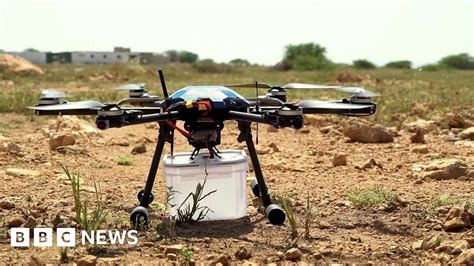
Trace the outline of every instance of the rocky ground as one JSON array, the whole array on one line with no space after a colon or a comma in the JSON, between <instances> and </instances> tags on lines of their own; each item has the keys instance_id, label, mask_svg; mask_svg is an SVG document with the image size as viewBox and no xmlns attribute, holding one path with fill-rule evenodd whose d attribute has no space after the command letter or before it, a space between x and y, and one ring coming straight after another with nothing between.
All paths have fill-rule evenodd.
<instances>
[{"instance_id":1,"label":"rocky ground","mask_svg":"<svg viewBox=\"0 0 474 266\"><path fill-rule=\"evenodd\" d=\"M268 223L258 202L248 189L248 217L235 221L207 222L176 226L174 238L167 231L165 183L161 167L156 182L151 225L139 232L139 244L132 246L105 246L98 250L79 245L63 254L63 261L81 264L107 262L120 263L185 261L228 264L234 263L329 262L381 262L474 263L474 137L473 118L465 115L448 114L431 121L412 119L394 127L375 126L365 120L308 115L306 127L298 131L260 126L258 150L265 175L273 195L288 201L296 216L296 234L287 220L283 226L273 226ZM109 229L127 229L130 211L137 205L136 193L143 187L156 140L157 129L155 125L141 125L98 132L92 123L78 118L45 119L4 113L0 118L2 125L0 137L0 218L1 225L0 262L59 263L61 258L59 248L11 248L9 241L9 227L65 227L76 226L71 187L59 163L81 173L82 193L93 198L93 178L100 183L102 199L109 214L103 227ZM228 123L224 129L222 149L243 149L244 145L236 143L237 133L236 123ZM184 138L178 136L176 151L190 151Z\"/></svg>"}]
</instances>

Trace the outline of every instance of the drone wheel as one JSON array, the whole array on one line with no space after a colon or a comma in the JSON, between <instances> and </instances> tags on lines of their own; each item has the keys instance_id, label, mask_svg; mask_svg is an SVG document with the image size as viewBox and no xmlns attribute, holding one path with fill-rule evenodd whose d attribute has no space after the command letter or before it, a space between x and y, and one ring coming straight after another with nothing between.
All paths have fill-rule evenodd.
<instances>
[{"instance_id":1,"label":"drone wheel","mask_svg":"<svg viewBox=\"0 0 474 266\"><path fill-rule=\"evenodd\" d=\"M254 195L254 196L259 197L260 197L260 189L258 183L256 179L252 179L251 182L251 188Z\"/></svg>"},{"instance_id":2,"label":"drone wheel","mask_svg":"<svg viewBox=\"0 0 474 266\"><path fill-rule=\"evenodd\" d=\"M279 225L283 224L286 218L285 212L284 211L279 205L275 204L269 204L265 209L265 213L271 224L275 225Z\"/></svg>"},{"instance_id":3,"label":"drone wheel","mask_svg":"<svg viewBox=\"0 0 474 266\"><path fill-rule=\"evenodd\" d=\"M145 207L139 206L140 207L136 207L132 212L130 218L130 220L132 224L135 228L141 228L147 226L149 221L148 211Z\"/></svg>"},{"instance_id":4,"label":"drone wheel","mask_svg":"<svg viewBox=\"0 0 474 266\"><path fill-rule=\"evenodd\" d=\"M142 202L142 199L144 195L144 190L141 190L137 195L137 197L140 203ZM154 199L154 195L152 191L149 198L149 200L148 204L151 204L152 203Z\"/></svg>"}]
</instances>

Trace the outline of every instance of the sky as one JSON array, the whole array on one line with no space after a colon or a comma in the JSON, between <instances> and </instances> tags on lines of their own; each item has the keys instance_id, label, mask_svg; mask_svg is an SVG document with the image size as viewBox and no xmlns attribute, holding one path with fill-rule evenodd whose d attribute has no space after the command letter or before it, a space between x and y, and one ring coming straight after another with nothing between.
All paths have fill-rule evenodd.
<instances>
[{"instance_id":1,"label":"sky","mask_svg":"<svg viewBox=\"0 0 474 266\"><path fill-rule=\"evenodd\" d=\"M394 60L411 60L415 66L435 62L447 55L461 53L474 54L474 0L415 0L379 1L317 0L313 1L255 0L235 0L205 1L177 0L173 1L114 0L0 0L0 49L7 51L21 51L27 48L33 48L44 51L111 51L114 46L130 47L132 51L161 52L172 49L179 50L188 50L199 54L200 58L211 58L219 62L226 62L235 58L243 58L255 63L270 65L277 63L283 56L286 45L313 42L326 47L328 57L336 63L349 63L357 59L367 59L379 65Z\"/></svg>"}]
</instances>

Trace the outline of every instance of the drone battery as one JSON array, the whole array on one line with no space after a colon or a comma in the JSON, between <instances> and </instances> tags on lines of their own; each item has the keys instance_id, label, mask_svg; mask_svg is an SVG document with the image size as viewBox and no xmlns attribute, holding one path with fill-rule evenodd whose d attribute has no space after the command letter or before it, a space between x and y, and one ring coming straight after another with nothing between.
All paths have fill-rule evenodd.
<instances>
[{"instance_id":1,"label":"drone battery","mask_svg":"<svg viewBox=\"0 0 474 266\"><path fill-rule=\"evenodd\" d=\"M212 191L216 190L202 200L198 202L200 207L208 207L210 210L204 220L228 220L241 218L247 215L246 173L248 169L246 152L238 150L226 150L219 153L220 158L216 156L211 160L208 153L201 153L191 161L191 153L175 153L173 157L166 155L164 159L164 173L166 178L167 186L172 188L174 192L170 203L172 216L177 214L178 209L184 212L188 207L193 205L193 195L186 199L190 193L195 193L198 183L202 184L206 181L202 195L203 196ZM201 210L198 210L193 217L196 220Z\"/></svg>"}]
</instances>

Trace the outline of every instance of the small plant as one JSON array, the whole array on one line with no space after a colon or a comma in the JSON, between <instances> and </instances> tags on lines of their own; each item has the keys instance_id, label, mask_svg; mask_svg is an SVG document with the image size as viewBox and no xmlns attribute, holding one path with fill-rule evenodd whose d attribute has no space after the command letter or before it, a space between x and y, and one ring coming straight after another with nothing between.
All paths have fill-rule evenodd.
<instances>
[{"instance_id":1,"label":"small plant","mask_svg":"<svg viewBox=\"0 0 474 266\"><path fill-rule=\"evenodd\" d=\"M134 158L128 155L125 155L120 157L117 163L119 164L117 165L121 165L130 166L133 164L134 160Z\"/></svg>"},{"instance_id":2,"label":"small plant","mask_svg":"<svg viewBox=\"0 0 474 266\"><path fill-rule=\"evenodd\" d=\"M306 207L305 224L305 237L306 239L310 239L310 232L311 224L313 220L313 215L312 206L310 200L310 195L308 192L307 197Z\"/></svg>"},{"instance_id":3,"label":"small plant","mask_svg":"<svg viewBox=\"0 0 474 266\"><path fill-rule=\"evenodd\" d=\"M430 208L430 212L435 212L438 208L451 205L455 203L455 200L452 198L448 196L439 194L440 195L436 195L432 200Z\"/></svg>"},{"instance_id":4,"label":"small plant","mask_svg":"<svg viewBox=\"0 0 474 266\"><path fill-rule=\"evenodd\" d=\"M399 198L393 193L379 186L376 186L371 188L363 188L352 191L347 194L349 201L353 203L358 208L379 206L383 204L387 204L389 206L395 206Z\"/></svg>"},{"instance_id":5,"label":"small plant","mask_svg":"<svg viewBox=\"0 0 474 266\"><path fill-rule=\"evenodd\" d=\"M188 248L183 248L180 252L180 256L184 262L190 262L192 260L194 253Z\"/></svg>"},{"instance_id":6,"label":"small plant","mask_svg":"<svg viewBox=\"0 0 474 266\"><path fill-rule=\"evenodd\" d=\"M441 236L437 236L435 240L436 246L439 246L444 240Z\"/></svg>"},{"instance_id":7,"label":"small plant","mask_svg":"<svg viewBox=\"0 0 474 266\"><path fill-rule=\"evenodd\" d=\"M212 210L206 206L200 206L200 203L207 197L212 194L216 192L217 190L210 191L209 193L203 195L204 190L207 180L205 178L203 183L198 182L194 193L192 192L189 194L177 209L176 220L179 223L188 223L197 222L203 219L207 216L208 212ZM189 198L192 201L186 205L183 210L184 203L185 204ZM197 212L198 215L196 219L193 218Z\"/></svg>"},{"instance_id":8,"label":"small plant","mask_svg":"<svg viewBox=\"0 0 474 266\"><path fill-rule=\"evenodd\" d=\"M68 247L63 247L65 248L59 248L59 259L61 263L67 263L68 261Z\"/></svg>"},{"instance_id":9,"label":"small plant","mask_svg":"<svg viewBox=\"0 0 474 266\"><path fill-rule=\"evenodd\" d=\"M282 198L281 201L281 205L286 214L287 217L290 225L291 231L291 236L293 239L297 237L298 235L297 229L298 229L297 219L293 210L293 208L290 203L288 198Z\"/></svg>"},{"instance_id":10,"label":"small plant","mask_svg":"<svg viewBox=\"0 0 474 266\"><path fill-rule=\"evenodd\" d=\"M167 202L166 206L163 210L163 217L166 217L166 213L167 209L171 214L171 208L173 208L177 205L172 203L174 199L174 195L179 192L175 190L174 190L172 186L167 186L166 196ZM176 232L175 229L176 221L175 216L170 216L169 221L167 224L167 229L169 237L172 239L176 236Z\"/></svg>"},{"instance_id":11,"label":"small plant","mask_svg":"<svg viewBox=\"0 0 474 266\"><path fill-rule=\"evenodd\" d=\"M80 225L81 229L86 230L88 233L92 230L98 230L105 221L108 213L102 208L100 187L98 183L93 179L94 183L95 195L95 207L93 207L92 212L89 212L91 205L87 199L82 199L80 191L80 177L79 173L71 173L67 167L63 164L61 164L61 168L62 167L71 184L73 194L75 210L76 218L76 222Z\"/></svg>"}]
</instances>

